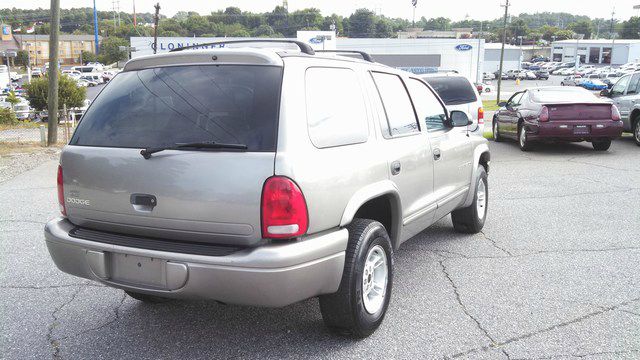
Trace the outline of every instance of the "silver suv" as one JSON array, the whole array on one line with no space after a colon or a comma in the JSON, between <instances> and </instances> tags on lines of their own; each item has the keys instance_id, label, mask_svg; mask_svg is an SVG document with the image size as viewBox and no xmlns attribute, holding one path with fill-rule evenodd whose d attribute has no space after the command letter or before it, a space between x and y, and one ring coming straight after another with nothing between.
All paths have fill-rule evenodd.
<instances>
[{"instance_id":1,"label":"silver suv","mask_svg":"<svg viewBox=\"0 0 640 360\"><path fill-rule=\"evenodd\" d=\"M404 242L451 212L455 230L470 233L480 232L487 216L489 153L486 139L468 135L469 118L464 112L447 110L432 88L416 76L374 62L331 54L316 54L307 44L294 42L300 50L239 47L231 40L226 47L179 51L131 60L92 103L67 146L63 149L58 174L58 198L62 215L45 226L46 245L56 265L64 272L122 289L138 300L152 302L170 298L211 299L226 303L280 307L319 295L322 315L329 328L358 337L370 335L382 321L391 297L394 251Z\"/></svg>"},{"instance_id":2,"label":"silver suv","mask_svg":"<svg viewBox=\"0 0 640 360\"><path fill-rule=\"evenodd\" d=\"M624 131L632 133L636 144L640 147L640 71L624 76L617 81L610 90L603 90L600 95L610 98L612 103L616 105L620 112L624 127Z\"/></svg>"}]
</instances>

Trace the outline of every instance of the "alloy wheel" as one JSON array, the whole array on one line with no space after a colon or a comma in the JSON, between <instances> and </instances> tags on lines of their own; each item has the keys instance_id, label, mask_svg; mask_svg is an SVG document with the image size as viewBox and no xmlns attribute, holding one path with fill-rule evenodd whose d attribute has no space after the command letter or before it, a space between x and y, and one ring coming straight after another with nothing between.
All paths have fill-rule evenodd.
<instances>
[{"instance_id":1,"label":"alloy wheel","mask_svg":"<svg viewBox=\"0 0 640 360\"><path fill-rule=\"evenodd\" d=\"M481 179L479 182L476 195L477 199L476 204L477 210L477 214L479 219L483 219L485 215L486 210L487 196L486 186L485 182Z\"/></svg>"},{"instance_id":2,"label":"alloy wheel","mask_svg":"<svg viewBox=\"0 0 640 360\"><path fill-rule=\"evenodd\" d=\"M371 314L375 314L383 307L385 298L388 279L388 275L387 256L384 250L379 244L370 249L367 255L364 267L362 283L362 291L363 303L366 311Z\"/></svg>"}]
</instances>

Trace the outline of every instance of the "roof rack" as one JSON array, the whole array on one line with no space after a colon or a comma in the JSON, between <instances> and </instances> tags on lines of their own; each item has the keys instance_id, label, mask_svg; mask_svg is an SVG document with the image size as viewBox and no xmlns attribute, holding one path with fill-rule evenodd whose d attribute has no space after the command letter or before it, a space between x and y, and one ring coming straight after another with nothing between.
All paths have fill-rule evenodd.
<instances>
[{"instance_id":1,"label":"roof rack","mask_svg":"<svg viewBox=\"0 0 640 360\"><path fill-rule=\"evenodd\" d=\"M177 48L170 50L170 52L175 52L184 50L188 49L214 45L232 44L243 43L289 43L296 44L299 48L301 52L310 55L315 55L315 52L311 46L303 42L295 40L285 39L280 40L278 39L242 39L238 40L224 40L213 42L200 44Z\"/></svg>"},{"instance_id":2,"label":"roof rack","mask_svg":"<svg viewBox=\"0 0 640 360\"><path fill-rule=\"evenodd\" d=\"M325 53L346 53L357 54L361 55L364 60L370 62L375 62L375 61L371 55L367 53L362 51L352 50L315 50L316 52Z\"/></svg>"}]
</instances>

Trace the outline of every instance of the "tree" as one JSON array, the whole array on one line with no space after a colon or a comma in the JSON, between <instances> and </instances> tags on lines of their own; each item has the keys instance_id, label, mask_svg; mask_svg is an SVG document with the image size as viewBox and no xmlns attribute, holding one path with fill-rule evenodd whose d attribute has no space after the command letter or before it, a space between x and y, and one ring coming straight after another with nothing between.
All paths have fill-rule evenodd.
<instances>
[{"instance_id":1,"label":"tree","mask_svg":"<svg viewBox=\"0 0 640 360\"><path fill-rule=\"evenodd\" d=\"M379 19L376 24L376 26L375 37L380 38L388 38L392 37L393 33L393 27L390 21L386 19L382 18L384 19Z\"/></svg>"},{"instance_id":2,"label":"tree","mask_svg":"<svg viewBox=\"0 0 640 360\"><path fill-rule=\"evenodd\" d=\"M100 51L99 60L104 64L110 64L114 63L118 61L124 60L128 58L126 51L122 51L118 48L121 46L129 46L129 42L125 38L109 37L110 38L103 39L100 45Z\"/></svg>"},{"instance_id":3,"label":"tree","mask_svg":"<svg viewBox=\"0 0 640 360\"><path fill-rule=\"evenodd\" d=\"M189 17L186 21L184 21L183 25L187 30L190 35L200 36L205 33L209 32L211 28L209 21L206 18L199 15Z\"/></svg>"},{"instance_id":4,"label":"tree","mask_svg":"<svg viewBox=\"0 0 640 360\"><path fill-rule=\"evenodd\" d=\"M367 9L357 9L349 18L349 37L360 38L372 37L376 32L376 18L375 13Z\"/></svg>"},{"instance_id":5,"label":"tree","mask_svg":"<svg viewBox=\"0 0 640 360\"><path fill-rule=\"evenodd\" d=\"M275 33L274 29L271 26L264 24L260 26L255 30L254 29L253 36L256 37L273 37Z\"/></svg>"},{"instance_id":6,"label":"tree","mask_svg":"<svg viewBox=\"0 0 640 360\"><path fill-rule=\"evenodd\" d=\"M29 55L27 51L25 50L18 50L17 53L15 60L15 64L18 65L27 67L29 63Z\"/></svg>"},{"instance_id":7,"label":"tree","mask_svg":"<svg viewBox=\"0 0 640 360\"><path fill-rule=\"evenodd\" d=\"M21 101L16 95L13 90L12 90L6 98L6 101L10 103L11 105L11 109L14 110L16 105Z\"/></svg>"},{"instance_id":8,"label":"tree","mask_svg":"<svg viewBox=\"0 0 640 360\"><path fill-rule=\"evenodd\" d=\"M425 24L423 29L426 30L432 30L443 31L448 30L451 26L451 20L447 18L441 17L437 17L439 18L432 18L427 20Z\"/></svg>"},{"instance_id":9,"label":"tree","mask_svg":"<svg viewBox=\"0 0 640 360\"><path fill-rule=\"evenodd\" d=\"M83 50L81 51L82 57L83 65L88 63L91 62L97 62L98 60L98 58L96 54L92 52Z\"/></svg>"},{"instance_id":10,"label":"tree","mask_svg":"<svg viewBox=\"0 0 640 360\"><path fill-rule=\"evenodd\" d=\"M267 18L267 24L271 26L276 32L280 32L286 35L290 35L290 30L288 26L289 21L288 20L289 15L287 9L281 6L276 6L272 12L266 14Z\"/></svg>"},{"instance_id":11,"label":"tree","mask_svg":"<svg viewBox=\"0 0 640 360\"><path fill-rule=\"evenodd\" d=\"M572 23L567 27L568 29L573 31L578 34L583 34L585 39L590 39L594 29L593 24L591 20L582 20Z\"/></svg>"},{"instance_id":12,"label":"tree","mask_svg":"<svg viewBox=\"0 0 640 360\"><path fill-rule=\"evenodd\" d=\"M640 23L640 18L633 16L628 21L624 21L621 25L622 25L622 29L620 33L620 37L624 39L639 39Z\"/></svg>"},{"instance_id":13,"label":"tree","mask_svg":"<svg viewBox=\"0 0 640 360\"><path fill-rule=\"evenodd\" d=\"M65 104L69 108L78 107L82 107L86 96L86 89L77 85L76 81L65 75L61 75L59 78L59 87L58 92L60 108L61 110ZM48 93L49 81L47 76L44 77L32 79L31 83L25 85L27 93L26 97L32 107L38 111L46 110L48 105Z\"/></svg>"}]
</instances>

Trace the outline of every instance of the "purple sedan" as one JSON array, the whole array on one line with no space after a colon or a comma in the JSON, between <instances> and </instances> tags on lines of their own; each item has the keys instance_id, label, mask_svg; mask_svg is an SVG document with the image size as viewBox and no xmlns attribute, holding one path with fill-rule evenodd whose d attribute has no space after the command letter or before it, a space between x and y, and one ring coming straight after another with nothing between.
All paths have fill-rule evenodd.
<instances>
[{"instance_id":1,"label":"purple sedan","mask_svg":"<svg viewBox=\"0 0 640 360\"><path fill-rule=\"evenodd\" d=\"M506 138L517 140L521 150L526 151L530 150L532 142L555 141L579 142L584 141L591 142L595 150L602 151L608 150L613 140L618 138L622 135L623 127L619 111L614 105L584 89L576 87L543 87L530 89L514 94L506 103L500 103L501 108L497 111L493 118L493 137L496 142L501 141Z\"/></svg>"}]
</instances>

